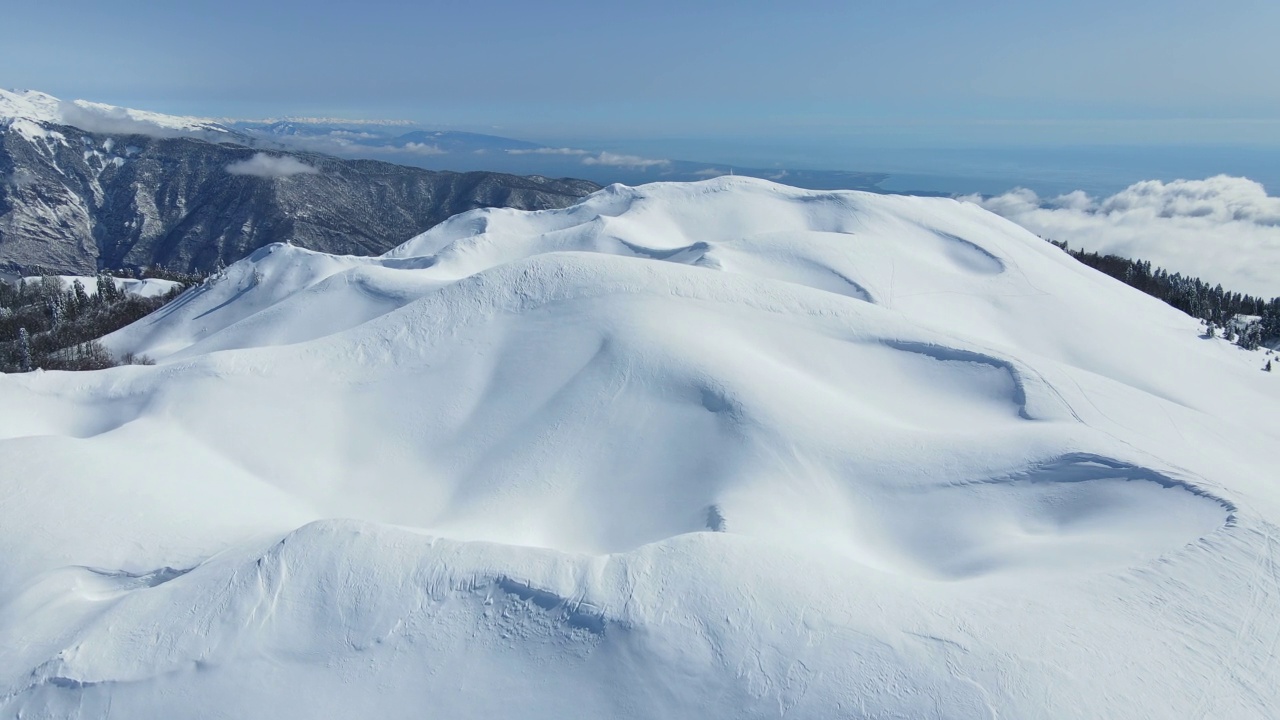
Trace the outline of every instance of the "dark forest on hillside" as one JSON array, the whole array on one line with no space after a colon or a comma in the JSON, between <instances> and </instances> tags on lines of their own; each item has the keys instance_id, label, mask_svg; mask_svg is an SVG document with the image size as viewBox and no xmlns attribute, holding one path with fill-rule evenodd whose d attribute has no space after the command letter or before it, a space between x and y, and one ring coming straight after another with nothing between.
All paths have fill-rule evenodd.
<instances>
[{"instance_id":1,"label":"dark forest on hillside","mask_svg":"<svg viewBox=\"0 0 1280 720\"><path fill-rule=\"evenodd\" d=\"M1049 240L1081 263L1098 270L1205 322L1210 336L1221 332L1223 337L1246 349L1256 349L1264 343L1280 338L1280 296L1269 300L1226 290L1219 284L1212 286L1198 278L1169 272L1144 260L1134 260L1114 255L1103 255L1069 248L1067 243ZM1237 320L1240 315L1258 317L1245 323Z\"/></svg>"},{"instance_id":2,"label":"dark forest on hillside","mask_svg":"<svg viewBox=\"0 0 1280 720\"><path fill-rule=\"evenodd\" d=\"M14 283L0 282L0 372L24 372L40 368L48 370L93 370L124 364L150 362L145 358L129 357L115 358L97 339L144 317L203 280L203 276L152 270L140 276L173 280L178 283L166 294L147 298L128 293L118 288L112 276L102 274L95 279L96 293L91 293L78 279L69 286L59 278L43 274L39 280Z\"/></svg>"}]
</instances>

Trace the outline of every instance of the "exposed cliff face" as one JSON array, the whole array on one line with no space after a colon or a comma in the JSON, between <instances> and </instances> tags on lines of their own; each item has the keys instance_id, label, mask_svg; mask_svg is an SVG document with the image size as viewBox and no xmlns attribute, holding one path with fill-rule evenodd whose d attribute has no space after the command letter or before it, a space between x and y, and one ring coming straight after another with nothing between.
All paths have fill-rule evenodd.
<instances>
[{"instance_id":1,"label":"exposed cliff face","mask_svg":"<svg viewBox=\"0 0 1280 720\"><path fill-rule=\"evenodd\" d=\"M369 160L345 160L309 153L260 153L251 147L192 138L97 134L66 125L0 119L0 266L40 266L68 273L88 273L97 269L160 264L180 270L209 269L221 260L229 263L268 243L284 241L327 253L378 254L461 211L490 206L536 209L564 207L599 187L587 181L486 173L435 172Z\"/></svg>"}]
</instances>

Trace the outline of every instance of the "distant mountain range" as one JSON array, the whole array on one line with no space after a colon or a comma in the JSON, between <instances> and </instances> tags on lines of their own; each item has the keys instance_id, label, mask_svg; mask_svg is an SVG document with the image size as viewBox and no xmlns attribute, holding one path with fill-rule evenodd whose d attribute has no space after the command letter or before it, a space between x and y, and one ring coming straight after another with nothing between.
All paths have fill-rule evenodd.
<instances>
[{"instance_id":1,"label":"distant mountain range","mask_svg":"<svg viewBox=\"0 0 1280 720\"><path fill-rule=\"evenodd\" d=\"M184 118L78 101L66 103L44 93L0 91L0 267L18 270L35 266L58 272L87 273L102 268L160 265L179 270L209 269L221 262L231 262L269 243L283 241L334 254L378 254L461 211L493 206L533 209L564 207L599 188L590 181L482 172L439 172L365 159L343 159L304 150L263 149L269 137L311 137L307 130L291 133L287 124L264 129L240 128L197 118Z\"/></svg>"},{"instance_id":2,"label":"distant mountain range","mask_svg":"<svg viewBox=\"0 0 1280 720\"><path fill-rule=\"evenodd\" d=\"M878 185L889 176L881 173L780 168L758 168L642 156L612 149L549 146L511 138L470 132L412 129L404 122L374 122L346 123L329 119L288 119L257 122L233 121L226 124L229 130L249 136L266 147L323 152L340 156L379 159L430 169L479 170L585 178L601 184L621 183L635 185L658 181L696 181L724 175L740 175L773 180L808 189L848 189L881 191Z\"/></svg>"},{"instance_id":3,"label":"distant mountain range","mask_svg":"<svg viewBox=\"0 0 1280 720\"><path fill-rule=\"evenodd\" d=\"M0 91L0 271L37 266L58 272L85 273L99 269L160 264L175 270L206 269L235 260L270 242L283 241L330 253L377 254L461 211L490 206L536 209L563 207L607 183L641 184L656 181L688 181L733 174L770 179L805 188L878 190L885 174L774 168L765 169L646 157L599 148L555 147L495 135L415 128L409 123L308 118L247 121L174 116L78 100L65 101L37 91Z\"/></svg>"}]
</instances>

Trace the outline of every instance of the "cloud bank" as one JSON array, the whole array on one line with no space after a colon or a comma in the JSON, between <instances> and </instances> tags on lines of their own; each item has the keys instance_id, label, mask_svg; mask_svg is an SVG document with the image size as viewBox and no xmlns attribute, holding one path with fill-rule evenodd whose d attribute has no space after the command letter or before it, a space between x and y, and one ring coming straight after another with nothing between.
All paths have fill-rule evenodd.
<instances>
[{"instance_id":1,"label":"cloud bank","mask_svg":"<svg viewBox=\"0 0 1280 720\"><path fill-rule=\"evenodd\" d=\"M542 155L554 155L577 156L589 155L590 151L575 148L561 147L562 148L542 147L537 148L506 149L506 153L513 155L527 155L531 154Z\"/></svg>"},{"instance_id":2,"label":"cloud bank","mask_svg":"<svg viewBox=\"0 0 1280 720\"><path fill-rule=\"evenodd\" d=\"M389 148L398 151L427 156L447 154L447 151L442 149L436 145L425 143L413 142L409 142L402 146L397 148Z\"/></svg>"},{"instance_id":3,"label":"cloud bank","mask_svg":"<svg viewBox=\"0 0 1280 720\"><path fill-rule=\"evenodd\" d=\"M508 149L504 152L513 155L547 155L581 157L581 163L587 165L616 167L642 170L651 167L665 167L671 164L669 160L645 158L640 156L614 153L606 151L598 153L582 149L567 147L539 147L531 148Z\"/></svg>"},{"instance_id":4,"label":"cloud bank","mask_svg":"<svg viewBox=\"0 0 1280 720\"><path fill-rule=\"evenodd\" d=\"M1148 260L1171 271L1196 276L1238 292L1271 297L1280 296L1280 198L1268 196L1264 186L1249 179L1222 175L1202 180L1141 181L1107 198L1094 198L1081 191L1046 199L1023 187L995 197L970 196L963 198L1005 217L1046 238L1068 242L1072 247Z\"/></svg>"},{"instance_id":5,"label":"cloud bank","mask_svg":"<svg viewBox=\"0 0 1280 720\"><path fill-rule=\"evenodd\" d=\"M267 178L279 178L288 177L300 174L314 174L320 172L314 167L302 162L291 156L273 156L260 152L247 159L231 163L226 168L227 172L234 175L243 175Z\"/></svg>"},{"instance_id":6,"label":"cloud bank","mask_svg":"<svg viewBox=\"0 0 1280 720\"><path fill-rule=\"evenodd\" d=\"M369 133L360 133L348 131L334 131L324 135L314 136L287 136L270 139L293 148L324 153L351 156L375 155L392 156L404 154L422 156L446 155L448 151L434 144L410 141L401 145L381 144L372 144L363 141L379 139L381 136Z\"/></svg>"},{"instance_id":7,"label":"cloud bank","mask_svg":"<svg viewBox=\"0 0 1280 720\"><path fill-rule=\"evenodd\" d=\"M594 156L583 157L582 163L588 165L598 165L642 169L657 166L666 166L670 164L670 160L660 159L649 159L638 156L612 153L606 151Z\"/></svg>"},{"instance_id":8,"label":"cloud bank","mask_svg":"<svg viewBox=\"0 0 1280 720\"><path fill-rule=\"evenodd\" d=\"M61 123L73 126L92 133L125 135L132 134L163 138L193 136L211 140L221 140L229 134L226 129L203 119L167 115L78 100L69 102L61 101L58 107Z\"/></svg>"},{"instance_id":9,"label":"cloud bank","mask_svg":"<svg viewBox=\"0 0 1280 720\"><path fill-rule=\"evenodd\" d=\"M226 117L217 119L218 122L233 124L239 123L252 124L272 124L280 122L288 122L297 124L312 125L376 126L395 127L411 127L416 124L415 121L403 119L367 119L331 117L284 116L282 117L245 118Z\"/></svg>"}]
</instances>

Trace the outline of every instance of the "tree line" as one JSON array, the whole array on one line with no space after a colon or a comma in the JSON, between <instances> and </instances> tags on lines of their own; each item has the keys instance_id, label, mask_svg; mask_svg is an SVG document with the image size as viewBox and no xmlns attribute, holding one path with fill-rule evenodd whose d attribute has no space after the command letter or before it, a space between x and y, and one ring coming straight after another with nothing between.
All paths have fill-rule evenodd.
<instances>
[{"instance_id":1,"label":"tree line","mask_svg":"<svg viewBox=\"0 0 1280 720\"><path fill-rule=\"evenodd\" d=\"M1082 263L1100 271L1203 321L1208 336L1215 336L1220 332L1224 338L1250 351L1280 338L1280 296L1269 300L1226 290L1220 284L1210 285L1198 278L1169 272L1146 261L1071 249L1066 242L1049 241ZM1244 321L1238 316L1253 316Z\"/></svg>"},{"instance_id":2,"label":"tree line","mask_svg":"<svg viewBox=\"0 0 1280 720\"><path fill-rule=\"evenodd\" d=\"M137 273L137 279L152 277L177 281L177 285L162 295L146 298L126 292L118 287L112 274L102 273L93 279L95 291L92 295L78 278L69 285L58 277L48 274L14 283L0 282L0 372L25 372L39 368L50 370L94 370L128 363L149 364L148 358L128 356L116 358L99 342L100 338L146 316L203 280L203 276L156 269ZM116 273L128 278L134 274Z\"/></svg>"}]
</instances>

